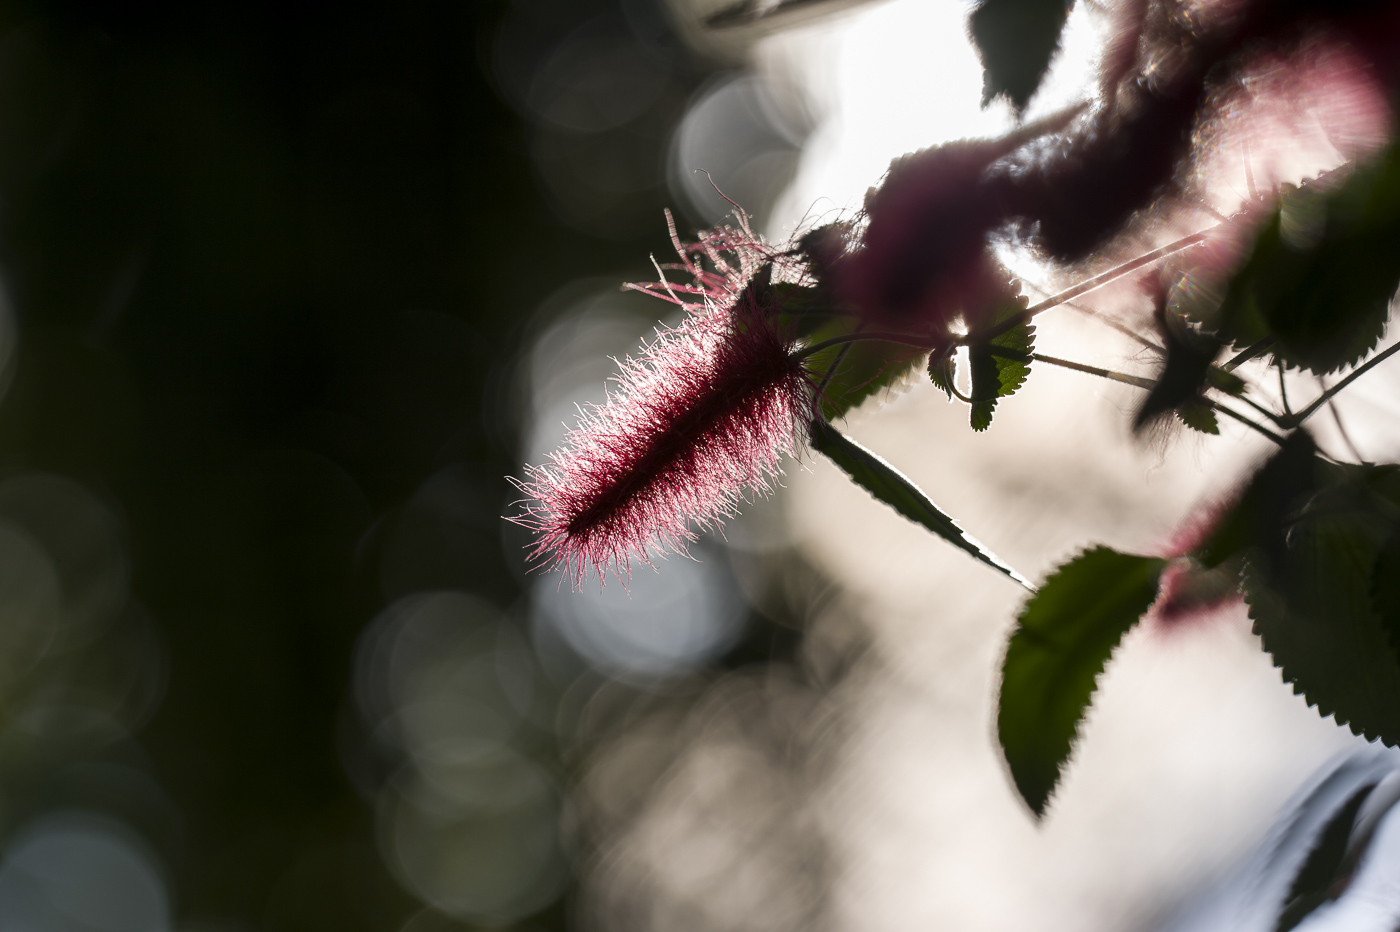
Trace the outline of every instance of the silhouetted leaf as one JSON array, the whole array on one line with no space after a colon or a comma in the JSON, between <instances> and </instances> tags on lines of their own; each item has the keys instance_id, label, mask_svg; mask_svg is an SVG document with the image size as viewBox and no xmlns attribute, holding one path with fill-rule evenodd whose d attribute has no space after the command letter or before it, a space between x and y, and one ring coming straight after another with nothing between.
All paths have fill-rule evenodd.
<instances>
[{"instance_id":1,"label":"silhouetted leaf","mask_svg":"<svg viewBox=\"0 0 1400 932\"><path fill-rule=\"evenodd\" d=\"M1028 321L1014 327L982 344L974 344L969 347L969 361L972 402L970 416L971 427L976 431L986 430L990 426L997 399L1011 395L1023 385L1030 372L1030 355L1034 348L1035 326ZM1017 300L1007 307L1001 319L1023 310L1023 303Z\"/></svg>"},{"instance_id":2,"label":"silhouetted leaf","mask_svg":"<svg viewBox=\"0 0 1400 932\"><path fill-rule=\"evenodd\" d=\"M1377 613L1386 632L1391 648L1400 656L1400 525L1396 525L1380 548L1372 570L1371 593L1372 606Z\"/></svg>"},{"instance_id":3,"label":"silhouetted leaf","mask_svg":"<svg viewBox=\"0 0 1400 932\"><path fill-rule=\"evenodd\" d=\"M1177 408L1175 415L1186 426L1199 432L1214 435L1219 435L1218 418L1215 411L1205 402L1197 400L1188 402Z\"/></svg>"},{"instance_id":4,"label":"silhouetted leaf","mask_svg":"<svg viewBox=\"0 0 1400 932\"><path fill-rule=\"evenodd\" d=\"M1251 255L1232 280L1220 312L1222 335L1241 345L1272 335L1278 339L1273 352L1291 365L1324 374L1357 362L1373 349L1385 330L1390 302L1400 282L1400 151L1393 148L1381 161L1354 171L1338 188L1329 191L1324 181L1287 193L1270 221L1260 232Z\"/></svg>"},{"instance_id":5,"label":"silhouetted leaf","mask_svg":"<svg viewBox=\"0 0 1400 932\"><path fill-rule=\"evenodd\" d=\"M830 424L818 419L811 424L811 440L813 448L826 455L860 486L907 518L923 526L945 540L1028 588L1033 588L1027 579L988 551L978 542L966 534L948 515L943 512L912 482L880 457L834 429Z\"/></svg>"},{"instance_id":6,"label":"silhouetted leaf","mask_svg":"<svg viewBox=\"0 0 1400 932\"><path fill-rule=\"evenodd\" d=\"M1134 419L1133 430L1140 430L1159 416L1175 410L1185 424L1197 428L1208 421L1211 426L1207 433L1218 433L1214 413L1199 401L1207 385L1213 362L1222 347L1212 336L1194 331L1182 319L1167 315L1162 330L1166 348L1166 362L1153 387L1146 396ZM1193 409L1191 415L1184 412L1185 408Z\"/></svg>"},{"instance_id":7,"label":"silhouetted leaf","mask_svg":"<svg viewBox=\"0 0 1400 932\"><path fill-rule=\"evenodd\" d=\"M1025 605L1004 659L997 732L1017 789L1035 814L1041 816L1069 753L1074 736L1096 686L1096 680L1115 646L1154 601L1165 560L1119 553L1100 546L1061 566Z\"/></svg>"},{"instance_id":8,"label":"silhouetted leaf","mask_svg":"<svg viewBox=\"0 0 1400 932\"><path fill-rule=\"evenodd\" d=\"M1256 472L1235 503L1222 519L1195 555L1204 566L1213 567L1252 548L1261 548L1271 555L1278 555L1283 545L1283 535L1290 516L1318 487L1320 479L1316 445L1306 431L1298 430L1285 439L1285 443Z\"/></svg>"},{"instance_id":9,"label":"silhouetted leaf","mask_svg":"<svg viewBox=\"0 0 1400 932\"><path fill-rule=\"evenodd\" d=\"M1394 501L1395 469L1388 467L1327 466L1324 475L1326 488L1312 497L1291 523L1280 548L1272 555L1260 548L1252 551L1246 562L1245 591L1256 630L1286 680L1324 715L1331 715L1357 733L1392 745L1400 741L1400 666L1383 623L1372 605L1373 572L1383 545L1394 531L1397 508Z\"/></svg>"},{"instance_id":10,"label":"silhouetted leaf","mask_svg":"<svg viewBox=\"0 0 1400 932\"><path fill-rule=\"evenodd\" d=\"M927 366L927 370L931 381L934 386L944 392L950 402L955 396L954 388L956 376L956 358L953 352L940 353L936 352L930 354Z\"/></svg>"},{"instance_id":11,"label":"silhouetted leaf","mask_svg":"<svg viewBox=\"0 0 1400 932\"><path fill-rule=\"evenodd\" d=\"M1220 367L1214 366L1208 370L1206 382L1207 386L1221 391L1233 397L1239 397L1245 394L1248 385L1243 379Z\"/></svg>"},{"instance_id":12,"label":"silhouetted leaf","mask_svg":"<svg viewBox=\"0 0 1400 932\"><path fill-rule=\"evenodd\" d=\"M984 68L983 107L1002 95L1009 100L1018 112L1024 109L1038 87L1059 45L1060 35L1072 6L1072 0L982 0L969 18L969 30Z\"/></svg>"}]
</instances>

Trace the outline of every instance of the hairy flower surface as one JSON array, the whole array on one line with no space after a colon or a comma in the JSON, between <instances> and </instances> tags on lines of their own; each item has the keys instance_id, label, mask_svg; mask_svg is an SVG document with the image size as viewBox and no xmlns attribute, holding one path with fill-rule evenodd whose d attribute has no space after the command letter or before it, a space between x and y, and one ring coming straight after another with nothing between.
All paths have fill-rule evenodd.
<instances>
[{"instance_id":1,"label":"hairy flower surface","mask_svg":"<svg viewBox=\"0 0 1400 932\"><path fill-rule=\"evenodd\" d=\"M806 370L763 300L772 266L758 273L729 262L706 274L682 246L682 267L692 272L692 285L637 286L689 308L692 312L678 327L660 330L639 357L625 359L604 404L587 407L562 448L539 467L528 467L520 488L529 498L516 521L539 535L530 557L552 567L563 566L578 586L592 568L603 583L609 571L624 578L634 557L648 564L655 550L683 552L698 530L717 525L746 496L768 491L783 456L798 449L813 412L813 390ZM753 249L740 242L740 254L749 259Z\"/></svg>"}]
</instances>

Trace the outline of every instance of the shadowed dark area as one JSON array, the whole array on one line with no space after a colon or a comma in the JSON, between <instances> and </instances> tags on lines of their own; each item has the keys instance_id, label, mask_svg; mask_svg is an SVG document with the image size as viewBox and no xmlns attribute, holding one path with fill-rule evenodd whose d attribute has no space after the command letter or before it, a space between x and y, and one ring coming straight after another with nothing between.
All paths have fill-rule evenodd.
<instances>
[{"instance_id":1,"label":"shadowed dark area","mask_svg":"<svg viewBox=\"0 0 1400 932\"><path fill-rule=\"evenodd\" d=\"M516 495L502 477L519 470L511 371L537 305L556 288L581 274L644 278L647 252L666 250L664 162L667 133L707 68L680 50L657 7L596 1L575 4L429 3L5 3L0 9L0 265L13 319L11 383L0 407L0 477L62 476L112 519L118 600L102 625L3 681L0 765L4 830L14 834L51 809L77 809L117 821L164 870L175 921L199 928L391 930L422 908L386 865L375 825L376 794L393 776L352 712L352 654L361 629L392 599L416 590L461 589L505 611L524 582L502 548L500 518ZM600 126L541 129L491 74L529 78L565 35L600 22L621 57L650 62L667 52L665 92ZM540 135L564 132L551 157L622 134L632 157L657 163L648 180L609 196L592 229L569 224L537 183ZM61 691L111 728L63 731L30 713ZM544 772L566 777L552 734L536 723L516 732L512 746ZM110 680L132 680L145 705L130 716L82 677ZM566 914L555 892L521 911L554 928ZM16 492L19 512L50 514L27 486ZM421 915L415 928L448 928L450 919ZM618 227L612 215L646 219ZM515 31L496 41L504 17Z\"/></svg>"}]
</instances>

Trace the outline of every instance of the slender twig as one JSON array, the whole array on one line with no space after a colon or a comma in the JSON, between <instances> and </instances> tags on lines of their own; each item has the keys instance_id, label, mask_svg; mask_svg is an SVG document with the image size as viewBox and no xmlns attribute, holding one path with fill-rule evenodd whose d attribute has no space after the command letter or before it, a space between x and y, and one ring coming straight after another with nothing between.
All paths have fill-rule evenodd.
<instances>
[{"instance_id":1,"label":"slender twig","mask_svg":"<svg viewBox=\"0 0 1400 932\"><path fill-rule=\"evenodd\" d=\"M1175 253L1202 243L1217 229L1217 225L1179 239L1104 272L1050 297L1010 317L990 330L977 335L977 339L991 339L1025 322L1038 314L1067 302Z\"/></svg>"},{"instance_id":2,"label":"slender twig","mask_svg":"<svg viewBox=\"0 0 1400 932\"><path fill-rule=\"evenodd\" d=\"M1043 354L1030 354L1030 359L1050 365L1097 376L1150 391L1157 384L1151 380L1118 372ZM1000 355L995 348L992 348L993 355Z\"/></svg>"},{"instance_id":3,"label":"slender twig","mask_svg":"<svg viewBox=\"0 0 1400 932\"><path fill-rule=\"evenodd\" d=\"M835 358L824 372L815 388L816 397L820 398L825 390L830 384L834 376L855 342L849 342L842 345ZM864 323L856 325L855 333L859 333L864 327Z\"/></svg>"},{"instance_id":4,"label":"slender twig","mask_svg":"<svg viewBox=\"0 0 1400 932\"><path fill-rule=\"evenodd\" d=\"M832 347L865 340L897 343L914 346L924 349L930 349L935 345L930 337L925 335L887 331L857 331L830 338L800 349L793 354L796 359L805 359Z\"/></svg>"},{"instance_id":5,"label":"slender twig","mask_svg":"<svg viewBox=\"0 0 1400 932\"><path fill-rule=\"evenodd\" d=\"M1349 450L1358 462L1365 462L1364 457L1354 443L1341 418L1335 399L1331 399L1327 406L1342 438Z\"/></svg>"},{"instance_id":6,"label":"slender twig","mask_svg":"<svg viewBox=\"0 0 1400 932\"><path fill-rule=\"evenodd\" d=\"M1275 337L1266 337L1250 345L1219 367L1222 371L1229 372L1234 370L1244 363L1261 355L1272 347L1275 341Z\"/></svg>"},{"instance_id":7,"label":"slender twig","mask_svg":"<svg viewBox=\"0 0 1400 932\"><path fill-rule=\"evenodd\" d=\"M993 355L1017 359L1023 361L1032 360L1100 377L1150 391L1157 383L1151 380L1118 372L1041 354L1026 354L989 346L989 352ZM1282 437L1240 413L1216 401L1209 399L1201 400L1210 407L1246 425L1279 444L1284 442Z\"/></svg>"},{"instance_id":8,"label":"slender twig","mask_svg":"<svg viewBox=\"0 0 1400 932\"><path fill-rule=\"evenodd\" d=\"M1234 419L1247 426L1271 440L1277 444L1282 445L1285 441L1283 437L1234 410L1217 401L1205 399L1206 403L1210 405L1213 409Z\"/></svg>"},{"instance_id":9,"label":"slender twig","mask_svg":"<svg viewBox=\"0 0 1400 932\"><path fill-rule=\"evenodd\" d=\"M983 349L992 355L1024 362L1034 361L1096 376L1149 391L1156 386L1156 381L1039 353L1027 353L987 344ZM831 338L795 352L796 358L807 358L830 347L841 346L864 340L900 343L929 349L929 337L888 331L863 331ZM1236 411L1210 399L1202 399L1211 407L1237 420L1278 443L1283 443L1283 438ZM1400 348L1399 343L1330 390L1331 395L1372 365ZM1284 428L1294 426L1261 407L1260 411ZM1318 403L1292 420L1299 422L1315 410ZM955 390L955 394L966 402L977 402Z\"/></svg>"},{"instance_id":10,"label":"slender twig","mask_svg":"<svg viewBox=\"0 0 1400 932\"><path fill-rule=\"evenodd\" d=\"M1352 372L1346 377L1325 391L1321 396L1292 418L1290 426L1295 426L1304 422L1324 404L1362 375L1400 350L1400 343L1396 343L1367 362Z\"/></svg>"},{"instance_id":11,"label":"slender twig","mask_svg":"<svg viewBox=\"0 0 1400 932\"><path fill-rule=\"evenodd\" d=\"M1245 396L1238 396L1241 401L1279 426L1285 428L1289 426L1283 417Z\"/></svg>"},{"instance_id":12,"label":"slender twig","mask_svg":"<svg viewBox=\"0 0 1400 932\"><path fill-rule=\"evenodd\" d=\"M1285 365L1281 359L1276 359L1276 367L1278 372L1279 386L1282 407L1285 415L1289 417L1293 416L1286 392Z\"/></svg>"}]
</instances>

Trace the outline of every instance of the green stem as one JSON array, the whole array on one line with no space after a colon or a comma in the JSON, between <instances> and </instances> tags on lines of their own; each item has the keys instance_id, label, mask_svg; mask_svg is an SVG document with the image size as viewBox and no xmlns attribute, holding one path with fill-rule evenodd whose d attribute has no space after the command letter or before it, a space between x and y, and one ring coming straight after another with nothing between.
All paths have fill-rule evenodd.
<instances>
[{"instance_id":1,"label":"green stem","mask_svg":"<svg viewBox=\"0 0 1400 932\"><path fill-rule=\"evenodd\" d=\"M830 384L853 344L853 341L842 345L835 358L824 372L815 388L815 393L818 399ZM857 324L855 334L863 330L864 324Z\"/></svg>"},{"instance_id":2,"label":"green stem","mask_svg":"<svg viewBox=\"0 0 1400 932\"><path fill-rule=\"evenodd\" d=\"M1239 399L1280 427L1286 427L1288 426L1284 418L1247 397L1240 396Z\"/></svg>"},{"instance_id":3,"label":"green stem","mask_svg":"<svg viewBox=\"0 0 1400 932\"><path fill-rule=\"evenodd\" d=\"M929 336L889 331L858 331L830 338L800 349L793 354L796 359L805 359L833 347L866 340L897 343L914 346L924 349L931 349L935 345Z\"/></svg>"},{"instance_id":4,"label":"green stem","mask_svg":"<svg viewBox=\"0 0 1400 932\"><path fill-rule=\"evenodd\" d=\"M1280 426L1296 426L1301 424L1333 397L1362 375L1400 350L1400 343L1397 343L1373 358L1327 390L1317 399L1307 407L1290 419L1292 423L1286 424L1282 422Z\"/></svg>"},{"instance_id":5,"label":"green stem","mask_svg":"<svg viewBox=\"0 0 1400 932\"><path fill-rule=\"evenodd\" d=\"M1285 441L1283 437L1243 415L1217 401L1209 399L1204 399L1213 409L1232 418L1249 427L1279 445L1283 445Z\"/></svg>"},{"instance_id":6,"label":"green stem","mask_svg":"<svg viewBox=\"0 0 1400 932\"><path fill-rule=\"evenodd\" d=\"M991 345L983 348L991 355L1023 362L1035 361L1087 374L1093 375L1139 388L1149 390L1155 386L1155 382L1147 379L1039 353L1026 353Z\"/></svg>"},{"instance_id":7,"label":"green stem","mask_svg":"<svg viewBox=\"0 0 1400 932\"><path fill-rule=\"evenodd\" d=\"M1261 355L1272 347L1275 341L1275 337L1266 337L1247 347L1218 368L1228 373L1246 362Z\"/></svg>"},{"instance_id":8,"label":"green stem","mask_svg":"<svg viewBox=\"0 0 1400 932\"><path fill-rule=\"evenodd\" d=\"M1156 385L1154 381L1130 375L1041 354L1026 354L994 347L989 347L990 354L1024 361L1032 360L1100 377L1150 391ZM1279 444L1284 442L1282 437L1263 426L1234 410L1210 399L1201 399L1207 404L1216 410L1244 424Z\"/></svg>"},{"instance_id":9,"label":"green stem","mask_svg":"<svg viewBox=\"0 0 1400 932\"><path fill-rule=\"evenodd\" d=\"M1026 353L987 344L983 349L992 355L1024 362L1034 361L1091 375L1150 391L1157 384L1153 380L1038 353ZM909 334L879 331L866 331L832 338L796 352L797 358L805 358L830 347L848 344L863 340L904 343L922 348L928 348L928 338ZM1238 412L1210 399L1203 399L1212 408L1248 426L1277 443L1283 443L1283 438ZM1400 348L1397 344L1337 385L1328 394L1333 394L1368 368ZM1329 396L1325 396L1298 417L1300 419L1312 413ZM1260 410L1282 427L1290 427L1273 414ZM968 402L975 402L956 391L959 398Z\"/></svg>"},{"instance_id":10,"label":"green stem","mask_svg":"<svg viewBox=\"0 0 1400 932\"><path fill-rule=\"evenodd\" d=\"M1204 242L1217 227L1212 227L1182 238L1106 271L1057 294L1010 317L987 332L977 333L977 340L992 339L1021 324L1040 313L1065 303L1175 253Z\"/></svg>"}]
</instances>

